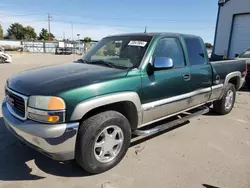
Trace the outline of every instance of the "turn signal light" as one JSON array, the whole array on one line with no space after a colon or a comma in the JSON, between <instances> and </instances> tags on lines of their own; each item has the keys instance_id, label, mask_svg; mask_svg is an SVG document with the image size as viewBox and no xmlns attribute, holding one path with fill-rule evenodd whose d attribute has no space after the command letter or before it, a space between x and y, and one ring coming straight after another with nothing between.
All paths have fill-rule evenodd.
<instances>
[{"instance_id":1,"label":"turn signal light","mask_svg":"<svg viewBox=\"0 0 250 188\"><path fill-rule=\"evenodd\" d=\"M57 122L59 120L59 116L47 116L47 121L51 123Z\"/></svg>"}]
</instances>

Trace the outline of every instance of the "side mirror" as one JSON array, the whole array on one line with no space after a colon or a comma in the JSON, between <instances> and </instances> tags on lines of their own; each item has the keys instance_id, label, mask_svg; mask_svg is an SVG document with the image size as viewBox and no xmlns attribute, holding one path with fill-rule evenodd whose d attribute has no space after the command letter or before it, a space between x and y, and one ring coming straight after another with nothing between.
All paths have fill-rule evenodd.
<instances>
[{"instance_id":1,"label":"side mirror","mask_svg":"<svg viewBox=\"0 0 250 188\"><path fill-rule=\"evenodd\" d=\"M235 56L235 58L239 57L239 54L236 53Z\"/></svg>"},{"instance_id":2,"label":"side mirror","mask_svg":"<svg viewBox=\"0 0 250 188\"><path fill-rule=\"evenodd\" d=\"M155 57L153 61L154 68L157 69L168 69L173 68L174 64L173 65L173 60L171 58L165 57Z\"/></svg>"}]
</instances>

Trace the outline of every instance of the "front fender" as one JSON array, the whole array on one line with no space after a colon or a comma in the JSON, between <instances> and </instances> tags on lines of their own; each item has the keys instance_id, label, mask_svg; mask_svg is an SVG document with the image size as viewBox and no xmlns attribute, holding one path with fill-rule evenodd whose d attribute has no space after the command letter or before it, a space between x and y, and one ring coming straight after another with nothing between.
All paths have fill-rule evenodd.
<instances>
[{"instance_id":1,"label":"front fender","mask_svg":"<svg viewBox=\"0 0 250 188\"><path fill-rule=\"evenodd\" d=\"M132 102L136 107L138 115L138 125L142 124L141 123L142 115L142 107L140 99L137 93L135 92L122 92L118 93L111 94L95 97L91 99L84 101L78 104L77 105L74 109L70 119L72 121L77 121L81 119L86 113L96 108L114 103L118 102L122 102L127 101Z\"/></svg>"}]
</instances>

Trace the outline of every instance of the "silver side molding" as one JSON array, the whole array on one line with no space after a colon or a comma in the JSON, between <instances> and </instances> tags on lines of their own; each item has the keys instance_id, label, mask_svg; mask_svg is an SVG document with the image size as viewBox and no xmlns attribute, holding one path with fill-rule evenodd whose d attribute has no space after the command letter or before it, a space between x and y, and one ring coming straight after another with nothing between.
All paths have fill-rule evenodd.
<instances>
[{"instance_id":1,"label":"silver side molding","mask_svg":"<svg viewBox=\"0 0 250 188\"><path fill-rule=\"evenodd\" d=\"M176 102L182 100L189 99L187 98L193 97L197 95L211 92L211 88L209 87L210 88L206 88L198 90L188 93L172 97L156 101L148 103L142 105L142 107L144 111L148 111L154 108L155 108L171 103Z\"/></svg>"},{"instance_id":2,"label":"silver side molding","mask_svg":"<svg viewBox=\"0 0 250 188\"><path fill-rule=\"evenodd\" d=\"M185 122L190 119L200 115L202 115L209 112L209 108L205 106L204 107L199 110L199 111L194 113L190 113L184 117L181 117L180 115L179 119L168 122L157 126L146 130L142 130L138 129L133 132L133 134L140 136L146 136L151 135L157 133L158 133L167 129L169 129Z\"/></svg>"},{"instance_id":3,"label":"silver side molding","mask_svg":"<svg viewBox=\"0 0 250 188\"><path fill-rule=\"evenodd\" d=\"M197 105L181 111L179 111L175 113L168 115L165 116L158 119L152 120L154 121L147 122L137 127L139 128L152 124L158 122L162 120L165 120L166 119L177 115L188 111L204 105L207 103L203 103L198 105Z\"/></svg>"},{"instance_id":4,"label":"silver side molding","mask_svg":"<svg viewBox=\"0 0 250 188\"><path fill-rule=\"evenodd\" d=\"M71 121L75 121L79 120L88 112L93 109L110 104L118 102L123 102L128 101L133 103L136 107L138 114L138 124L141 124L142 114L141 115L142 112L140 99L137 93L135 92L122 92L120 93L110 94L93 98L82 102L77 105L74 110L71 117Z\"/></svg>"},{"instance_id":5,"label":"silver side molding","mask_svg":"<svg viewBox=\"0 0 250 188\"><path fill-rule=\"evenodd\" d=\"M237 71L233 72L232 72L227 75L225 79L224 86L224 87L228 84L230 79L234 77L237 77L238 81L237 79L237 85L236 89L239 90L240 88L240 82L241 76L241 72Z\"/></svg>"},{"instance_id":6,"label":"silver side molding","mask_svg":"<svg viewBox=\"0 0 250 188\"><path fill-rule=\"evenodd\" d=\"M155 101L153 102L147 103L142 105L142 108L144 111L148 111L153 109L154 108L155 108L165 105L169 103L172 103L177 101L182 100L189 98L190 98L191 94L190 96L190 93L188 93L186 94L180 95L164 99Z\"/></svg>"},{"instance_id":7,"label":"silver side molding","mask_svg":"<svg viewBox=\"0 0 250 188\"><path fill-rule=\"evenodd\" d=\"M220 84L212 86L212 90L209 100L215 100L219 99L223 92L223 84Z\"/></svg>"}]
</instances>

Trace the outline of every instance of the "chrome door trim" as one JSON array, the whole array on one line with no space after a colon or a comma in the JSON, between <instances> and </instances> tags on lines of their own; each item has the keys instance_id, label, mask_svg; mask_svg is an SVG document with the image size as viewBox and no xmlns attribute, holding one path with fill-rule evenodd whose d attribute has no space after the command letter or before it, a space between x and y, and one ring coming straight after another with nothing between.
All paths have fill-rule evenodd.
<instances>
[{"instance_id":1,"label":"chrome door trim","mask_svg":"<svg viewBox=\"0 0 250 188\"><path fill-rule=\"evenodd\" d=\"M156 122L169 118L179 114L190 110L204 105L205 104L207 103L203 103L198 105L197 105L187 109L174 113L160 118L149 122L143 124L138 127L139 128L143 127L144 126L149 125Z\"/></svg>"},{"instance_id":2,"label":"chrome door trim","mask_svg":"<svg viewBox=\"0 0 250 188\"><path fill-rule=\"evenodd\" d=\"M152 102L144 104L142 106L143 111L148 111L161 106L166 105L170 103L176 102L181 100L185 100L185 99L193 97L200 94L207 93L211 92L211 87L207 88L206 88L198 90L184 94L168 98Z\"/></svg>"},{"instance_id":3,"label":"chrome door trim","mask_svg":"<svg viewBox=\"0 0 250 188\"><path fill-rule=\"evenodd\" d=\"M148 103L142 105L143 112L143 116L142 125L147 125L152 123L172 116L188 109L191 109L196 107L202 105L208 101L212 90L211 86L210 88L206 88L194 91L184 94L164 99ZM203 100L203 99L205 95L207 96L207 100ZM191 97L199 97L197 98L198 100L196 101L194 100L196 99ZM199 101L200 97L202 97L201 102L197 102Z\"/></svg>"},{"instance_id":4,"label":"chrome door trim","mask_svg":"<svg viewBox=\"0 0 250 188\"><path fill-rule=\"evenodd\" d=\"M189 98L190 98L190 93L185 94L181 95L180 95L164 99L148 103L142 105L143 112L144 111L148 111L161 106L171 103L175 102Z\"/></svg>"},{"instance_id":5,"label":"chrome door trim","mask_svg":"<svg viewBox=\"0 0 250 188\"><path fill-rule=\"evenodd\" d=\"M220 84L212 86L212 91L216 89L222 88L223 86L223 84Z\"/></svg>"}]
</instances>

